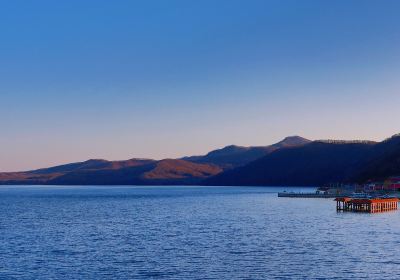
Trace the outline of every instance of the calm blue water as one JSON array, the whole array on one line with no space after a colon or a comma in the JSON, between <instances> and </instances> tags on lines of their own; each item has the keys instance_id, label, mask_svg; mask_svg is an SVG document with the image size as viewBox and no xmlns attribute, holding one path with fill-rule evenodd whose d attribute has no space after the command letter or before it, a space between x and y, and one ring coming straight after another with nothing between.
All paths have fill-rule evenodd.
<instances>
[{"instance_id":1,"label":"calm blue water","mask_svg":"<svg viewBox=\"0 0 400 280\"><path fill-rule=\"evenodd\" d=\"M390 212L377 214L335 213L335 203L330 199L309 199L277 198L277 188L231 187L0 187L0 279L350 279L400 279L400 212Z\"/></svg>"}]
</instances>

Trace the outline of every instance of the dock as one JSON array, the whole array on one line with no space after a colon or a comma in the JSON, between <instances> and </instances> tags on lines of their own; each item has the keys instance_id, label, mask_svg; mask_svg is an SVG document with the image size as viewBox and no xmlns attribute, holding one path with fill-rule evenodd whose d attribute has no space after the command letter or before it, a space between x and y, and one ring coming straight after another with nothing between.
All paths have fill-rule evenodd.
<instances>
[{"instance_id":1,"label":"dock","mask_svg":"<svg viewBox=\"0 0 400 280\"><path fill-rule=\"evenodd\" d=\"M387 197L365 198L338 197L335 199L336 203L336 207L337 211L352 212L360 212L373 213L390 211L398 209L399 198L393 197Z\"/></svg>"},{"instance_id":2,"label":"dock","mask_svg":"<svg viewBox=\"0 0 400 280\"><path fill-rule=\"evenodd\" d=\"M279 192L278 195L278 197L282 197L299 198L334 198L341 197L341 196L337 194L321 193L315 193L317 192L311 193L303 193L285 192Z\"/></svg>"}]
</instances>

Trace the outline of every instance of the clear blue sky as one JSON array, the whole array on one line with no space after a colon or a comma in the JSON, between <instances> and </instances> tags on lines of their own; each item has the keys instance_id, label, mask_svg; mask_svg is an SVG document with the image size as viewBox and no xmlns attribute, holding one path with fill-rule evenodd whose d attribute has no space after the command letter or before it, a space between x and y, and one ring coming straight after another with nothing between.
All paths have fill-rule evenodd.
<instances>
[{"instance_id":1,"label":"clear blue sky","mask_svg":"<svg viewBox=\"0 0 400 280\"><path fill-rule=\"evenodd\" d=\"M275 142L288 135L300 135L312 139L368 139L379 140L398 132L400 115L400 1L337 0L333 1L262 0L142 1L52 1L13 1L0 2L0 125L2 129L0 140L0 171L22 170L93 158L126 159L133 157L163 158L205 153L210 150L230 144L245 145L265 145Z\"/></svg>"}]
</instances>

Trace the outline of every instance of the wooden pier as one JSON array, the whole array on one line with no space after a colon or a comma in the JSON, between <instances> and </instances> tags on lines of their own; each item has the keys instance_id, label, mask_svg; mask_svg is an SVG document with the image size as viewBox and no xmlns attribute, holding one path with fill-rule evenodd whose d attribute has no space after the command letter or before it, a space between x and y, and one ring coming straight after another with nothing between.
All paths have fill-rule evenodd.
<instances>
[{"instance_id":1,"label":"wooden pier","mask_svg":"<svg viewBox=\"0 0 400 280\"><path fill-rule=\"evenodd\" d=\"M345 197L335 198L337 205L336 207L337 211L361 212L372 213L382 212L396 210L398 209L398 205L399 199L394 197L386 198L357 198Z\"/></svg>"}]
</instances>

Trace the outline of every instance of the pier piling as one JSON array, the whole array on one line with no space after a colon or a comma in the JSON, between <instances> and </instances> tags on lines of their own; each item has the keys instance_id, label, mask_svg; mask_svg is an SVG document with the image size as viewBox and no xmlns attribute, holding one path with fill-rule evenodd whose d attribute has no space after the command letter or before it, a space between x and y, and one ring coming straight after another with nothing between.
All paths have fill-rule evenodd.
<instances>
[{"instance_id":1,"label":"pier piling","mask_svg":"<svg viewBox=\"0 0 400 280\"><path fill-rule=\"evenodd\" d=\"M359 198L341 197L335 199L336 203L336 211L353 212L363 212L372 213L396 210L398 209L398 205L399 199L394 197L386 198Z\"/></svg>"}]
</instances>

